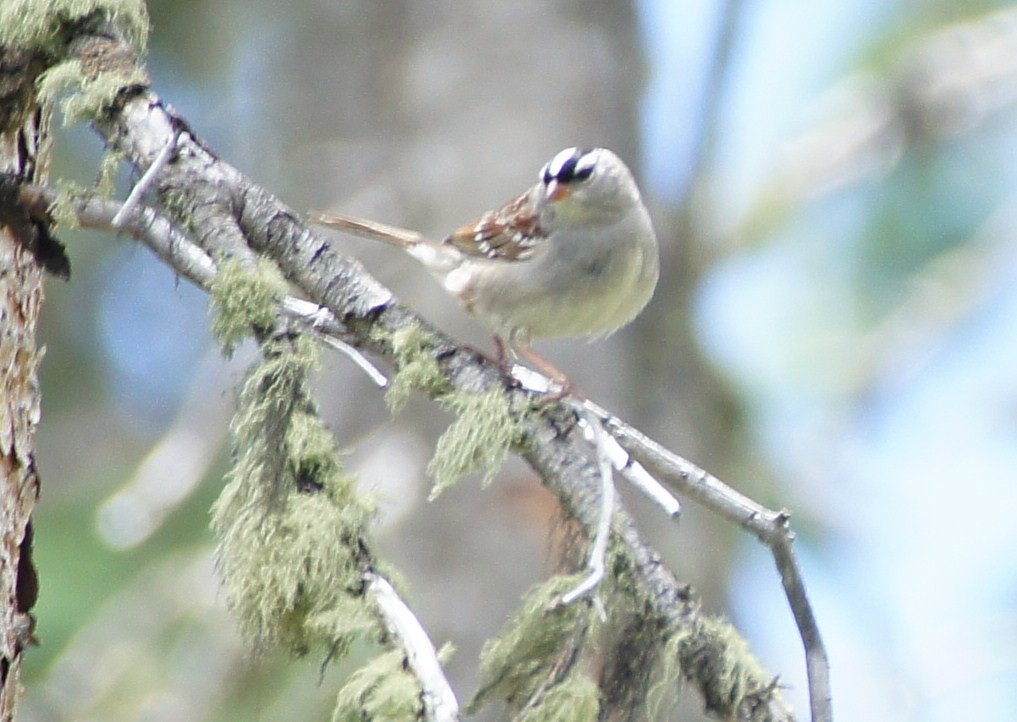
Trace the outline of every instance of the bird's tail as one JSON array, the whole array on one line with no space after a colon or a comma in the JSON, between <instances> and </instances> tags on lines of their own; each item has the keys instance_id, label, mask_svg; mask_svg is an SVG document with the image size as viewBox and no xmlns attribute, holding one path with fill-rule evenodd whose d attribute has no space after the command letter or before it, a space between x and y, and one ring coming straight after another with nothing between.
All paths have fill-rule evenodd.
<instances>
[{"instance_id":1,"label":"bird's tail","mask_svg":"<svg viewBox=\"0 0 1017 722\"><path fill-rule=\"evenodd\" d=\"M357 236L381 241L406 248L411 248L417 246L423 241L423 237L417 232L384 224L374 221L343 215L313 212L310 215L310 221L315 224L343 231Z\"/></svg>"}]
</instances>

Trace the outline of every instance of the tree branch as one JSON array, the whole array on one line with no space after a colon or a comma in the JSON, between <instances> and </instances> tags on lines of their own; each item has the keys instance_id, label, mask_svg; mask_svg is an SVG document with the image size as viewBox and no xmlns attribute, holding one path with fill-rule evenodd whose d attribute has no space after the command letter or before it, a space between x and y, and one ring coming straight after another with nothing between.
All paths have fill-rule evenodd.
<instances>
[{"instance_id":1,"label":"tree branch","mask_svg":"<svg viewBox=\"0 0 1017 722\"><path fill-rule=\"evenodd\" d=\"M803 578L793 550L794 534L790 527L790 513L784 510L774 512L743 495L700 467L664 448L635 429L602 411L605 424L626 450L650 469L660 480L728 520L751 532L771 549L787 598L804 646L813 722L833 720L828 659L816 619L807 595Z\"/></svg>"}]
</instances>

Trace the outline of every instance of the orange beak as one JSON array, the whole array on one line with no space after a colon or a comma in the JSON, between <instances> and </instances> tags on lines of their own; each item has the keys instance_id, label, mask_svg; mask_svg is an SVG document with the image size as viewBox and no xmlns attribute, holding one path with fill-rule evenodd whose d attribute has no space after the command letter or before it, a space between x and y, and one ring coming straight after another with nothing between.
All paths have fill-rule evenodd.
<instances>
[{"instance_id":1,"label":"orange beak","mask_svg":"<svg viewBox=\"0 0 1017 722\"><path fill-rule=\"evenodd\" d=\"M563 184L556 179L552 179L547 186L547 197L550 202L557 202L563 200L571 195L571 190L567 185Z\"/></svg>"}]
</instances>

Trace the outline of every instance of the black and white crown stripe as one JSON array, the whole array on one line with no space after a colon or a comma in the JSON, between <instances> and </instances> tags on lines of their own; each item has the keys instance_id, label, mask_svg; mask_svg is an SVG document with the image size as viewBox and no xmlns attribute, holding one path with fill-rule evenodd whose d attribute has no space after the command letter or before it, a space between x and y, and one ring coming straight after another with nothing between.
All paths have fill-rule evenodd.
<instances>
[{"instance_id":1,"label":"black and white crown stripe","mask_svg":"<svg viewBox=\"0 0 1017 722\"><path fill-rule=\"evenodd\" d=\"M597 162L597 148L581 148L571 147L563 150L556 154L552 160L545 165L541 172L542 181L547 185L553 180L563 183L568 183L579 180L583 180L591 175Z\"/></svg>"}]
</instances>

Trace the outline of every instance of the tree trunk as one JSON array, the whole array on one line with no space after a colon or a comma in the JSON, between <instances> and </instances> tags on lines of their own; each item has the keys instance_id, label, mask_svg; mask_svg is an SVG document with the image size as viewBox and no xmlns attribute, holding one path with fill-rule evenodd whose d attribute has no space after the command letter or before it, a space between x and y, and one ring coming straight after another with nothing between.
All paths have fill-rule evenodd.
<instances>
[{"instance_id":1,"label":"tree trunk","mask_svg":"<svg viewBox=\"0 0 1017 722\"><path fill-rule=\"evenodd\" d=\"M43 255L57 246L41 222L31 218L17 200L16 178L38 183L46 180L47 114L31 100L35 77L27 63L20 72L0 77L0 174L0 246L0 531L4 543L0 544L0 722L13 721L21 691L21 658L27 646L34 643L34 619L30 612L38 595L38 581L32 557L32 516L40 485L35 463L34 438L41 411L38 368L43 354L36 344L36 329L43 298ZM10 56L5 52L0 66L10 71Z\"/></svg>"}]
</instances>

